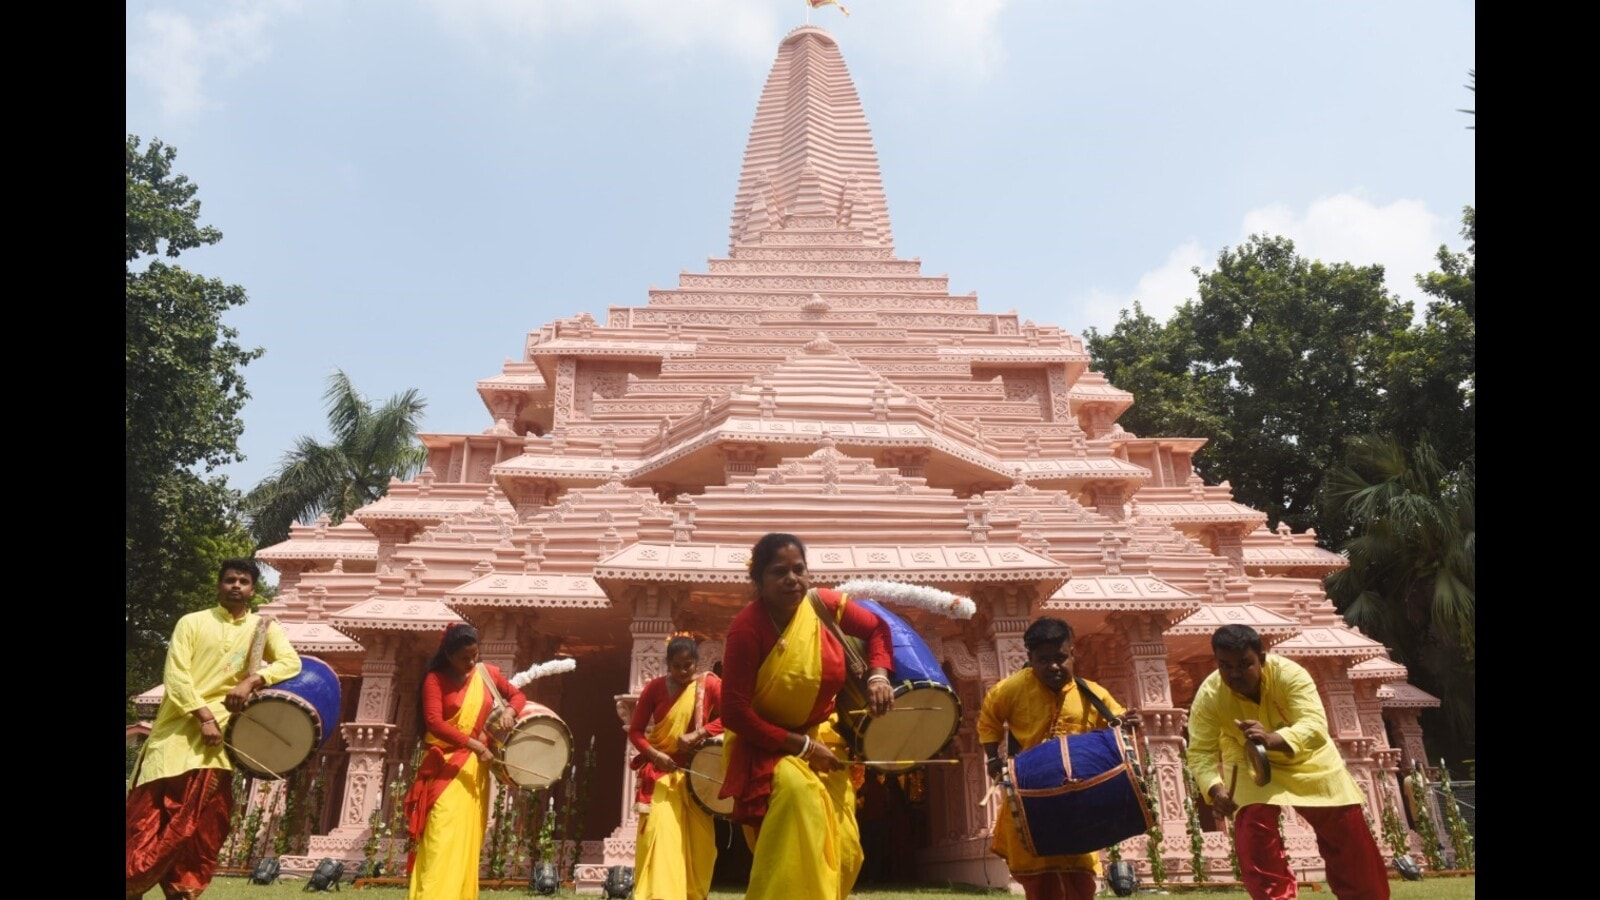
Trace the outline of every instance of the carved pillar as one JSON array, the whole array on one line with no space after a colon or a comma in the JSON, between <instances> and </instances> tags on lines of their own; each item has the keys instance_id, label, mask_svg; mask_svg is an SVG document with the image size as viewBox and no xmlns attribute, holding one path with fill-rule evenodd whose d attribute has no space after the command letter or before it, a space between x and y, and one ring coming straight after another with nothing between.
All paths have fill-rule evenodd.
<instances>
[{"instance_id":1,"label":"carved pillar","mask_svg":"<svg viewBox=\"0 0 1600 900\"><path fill-rule=\"evenodd\" d=\"M931 823L936 844L978 839L990 834L993 807L979 806L989 787L983 750L977 740L976 724L983 696L1000 679L993 650L982 650L974 656L961 640L948 639L940 642L938 653L950 665L954 678L954 687L961 702L963 715L955 741L956 755L962 764L951 771L946 767L930 767L927 774L940 802L937 819Z\"/></svg>"},{"instance_id":2,"label":"carved pillar","mask_svg":"<svg viewBox=\"0 0 1600 900\"><path fill-rule=\"evenodd\" d=\"M1331 733L1338 745L1347 767L1365 797L1368 812L1374 822L1381 821L1382 806L1379 800L1377 770L1373 755L1378 746L1377 737L1363 731L1356 687L1350 679L1345 666L1330 660L1319 664L1313 671L1322 691Z\"/></svg>"},{"instance_id":3,"label":"carved pillar","mask_svg":"<svg viewBox=\"0 0 1600 900\"><path fill-rule=\"evenodd\" d=\"M1375 742L1375 750L1385 750L1390 748L1382 713L1381 701L1377 698L1377 692L1380 682L1369 679L1354 683L1355 703L1362 733Z\"/></svg>"},{"instance_id":4,"label":"carved pillar","mask_svg":"<svg viewBox=\"0 0 1600 900\"><path fill-rule=\"evenodd\" d=\"M480 661L498 666L508 678L517 672L516 655L518 647L517 629L510 613L504 610L480 610L474 610L473 622L479 627L480 641Z\"/></svg>"},{"instance_id":5,"label":"carved pillar","mask_svg":"<svg viewBox=\"0 0 1600 900\"><path fill-rule=\"evenodd\" d=\"M616 696L618 715L628 717L623 721L621 738L626 742L626 731L640 691L651 679L665 674L665 644L673 629L674 601L687 593L681 586L653 584L629 586L627 595L632 599L634 616L628 628L632 637L628 693ZM605 842L608 854L622 857L624 862L632 860L639 821L634 806L637 789L636 775L626 762L634 753L625 747L621 772L623 784L621 815L619 825Z\"/></svg>"},{"instance_id":6,"label":"carved pillar","mask_svg":"<svg viewBox=\"0 0 1600 900\"><path fill-rule=\"evenodd\" d=\"M1187 823L1183 802L1186 791L1180 755L1187 713L1173 706L1164 635L1166 618L1164 613L1116 613L1108 617L1109 624L1127 641L1132 672L1133 694L1118 698L1128 707L1139 710L1143 721L1142 736L1149 753L1147 778L1154 778L1159 806L1159 820L1163 835L1163 854L1179 855L1179 848L1186 846Z\"/></svg>"},{"instance_id":7,"label":"carved pillar","mask_svg":"<svg viewBox=\"0 0 1600 900\"><path fill-rule=\"evenodd\" d=\"M315 858L326 856L353 862L363 859L362 848L370 832L369 823L373 813L384 801L387 750L398 727L391 721L394 717L397 642L391 634L363 635L367 653L363 660L360 696L354 720L341 726L348 758L343 796L337 825L328 835L311 837L307 855Z\"/></svg>"},{"instance_id":8,"label":"carved pillar","mask_svg":"<svg viewBox=\"0 0 1600 900\"><path fill-rule=\"evenodd\" d=\"M1426 764L1427 757L1417 709L1405 708L1386 710L1385 716L1389 723L1394 726L1402 754L1400 765L1401 771L1409 771L1413 763Z\"/></svg>"},{"instance_id":9,"label":"carved pillar","mask_svg":"<svg viewBox=\"0 0 1600 900\"><path fill-rule=\"evenodd\" d=\"M1072 418L1070 404L1066 364L1048 366L1047 384L1049 396L1050 422L1066 422Z\"/></svg>"},{"instance_id":10,"label":"carved pillar","mask_svg":"<svg viewBox=\"0 0 1600 900\"><path fill-rule=\"evenodd\" d=\"M1110 520L1119 522L1124 520L1126 512L1125 508L1128 492L1127 486L1120 483L1093 486L1090 490L1093 506L1096 512Z\"/></svg>"},{"instance_id":11,"label":"carved pillar","mask_svg":"<svg viewBox=\"0 0 1600 900\"><path fill-rule=\"evenodd\" d=\"M754 475L756 468L764 453L764 446L759 444L743 443L724 443L719 448L723 458L726 482L731 482L737 475Z\"/></svg>"},{"instance_id":12,"label":"carved pillar","mask_svg":"<svg viewBox=\"0 0 1600 900\"><path fill-rule=\"evenodd\" d=\"M574 398L574 387L578 362L572 357L563 357L558 360L556 368L555 400L553 410L553 431L564 431L572 414Z\"/></svg>"},{"instance_id":13,"label":"carved pillar","mask_svg":"<svg viewBox=\"0 0 1600 900\"><path fill-rule=\"evenodd\" d=\"M897 468L900 476L908 478L923 478L928 457L928 451L920 449L884 449L880 457L882 466Z\"/></svg>"},{"instance_id":14,"label":"carved pillar","mask_svg":"<svg viewBox=\"0 0 1600 900\"><path fill-rule=\"evenodd\" d=\"M1235 527L1219 527L1212 532L1215 536L1214 551L1218 556L1228 560L1230 574L1237 575L1244 575L1244 556L1242 544L1242 535L1239 529Z\"/></svg>"}]
</instances>

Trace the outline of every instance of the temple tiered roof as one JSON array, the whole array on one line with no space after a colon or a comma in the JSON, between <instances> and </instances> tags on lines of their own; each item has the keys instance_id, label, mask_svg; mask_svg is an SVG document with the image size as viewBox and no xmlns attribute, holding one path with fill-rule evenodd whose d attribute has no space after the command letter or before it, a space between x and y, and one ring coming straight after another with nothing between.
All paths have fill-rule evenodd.
<instances>
[{"instance_id":1,"label":"temple tiered roof","mask_svg":"<svg viewBox=\"0 0 1600 900\"><path fill-rule=\"evenodd\" d=\"M1379 644L1343 624L1323 593L1322 579L1348 562L1234 499L1230 484L1207 485L1192 465L1204 436L1134 436L1115 421L1137 400L1093 370L1082 340L1058 327L982 310L976 294L950 295L948 278L896 253L871 133L833 37L807 26L785 37L758 106L733 205L728 253L643 294L645 303L562 318L529 331L522 356L475 384L491 420L478 434L425 434L428 468L338 526L301 527L261 556L284 572L284 594L273 607L301 649L330 653L348 676L379 654L373 677L410 692L443 624L470 619L498 664L525 666L563 653L581 657L586 678L544 688L578 734L617 735L610 711L660 669L662 640L676 628L694 627L711 661L730 620L750 598L749 547L763 532L793 532L809 543L808 564L819 585L866 578L933 585L974 599L979 613L968 621L909 614L968 697L1026 662L1020 635L1031 617L1056 614L1073 623L1088 677L1101 678L1177 742L1182 700L1212 670L1209 636L1221 624L1251 624L1276 653L1317 660L1317 677L1359 680L1368 712L1438 703L1410 686ZM966 834L959 861L984 858L984 824L943 820L941 835ZM630 795L617 794L623 822L605 845L608 860L631 858ZM984 785L979 769L942 781L944 791ZM1369 733L1345 742L1353 754L1385 739Z\"/></svg>"}]
</instances>

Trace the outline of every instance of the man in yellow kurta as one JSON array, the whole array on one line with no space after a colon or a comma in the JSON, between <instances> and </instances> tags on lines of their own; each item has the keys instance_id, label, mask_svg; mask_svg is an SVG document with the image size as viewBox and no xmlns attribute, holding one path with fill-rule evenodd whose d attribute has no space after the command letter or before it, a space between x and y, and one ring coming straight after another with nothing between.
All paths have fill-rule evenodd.
<instances>
[{"instance_id":1,"label":"man in yellow kurta","mask_svg":"<svg viewBox=\"0 0 1600 900\"><path fill-rule=\"evenodd\" d=\"M232 806L231 763L222 742L229 714L240 711L255 691L298 675L302 664L279 624L269 621L261 633L259 666L248 672L263 620L249 609L260 570L251 559L228 559L219 566L218 606L180 618L169 645L163 676L165 694L156 719L136 765L132 789L126 800L126 896L137 898L159 883L167 898L196 897L209 886L228 827Z\"/></svg>"},{"instance_id":2,"label":"man in yellow kurta","mask_svg":"<svg viewBox=\"0 0 1600 900\"><path fill-rule=\"evenodd\" d=\"M1383 860L1362 815L1363 798L1329 732L1325 712L1312 677L1302 666L1281 656L1265 654L1259 634L1246 625L1227 625L1214 632L1211 645L1219 667L1198 688L1189 717L1189 765L1199 791L1222 815L1235 815L1235 839L1243 883L1254 900L1285 900L1296 897L1296 880L1288 865L1278 827L1279 807L1292 806L1314 829L1331 891L1341 900L1388 900L1389 887ZM1251 772L1245 758L1247 742L1266 748L1272 779L1265 785L1234 777L1239 768Z\"/></svg>"},{"instance_id":3,"label":"man in yellow kurta","mask_svg":"<svg viewBox=\"0 0 1600 900\"><path fill-rule=\"evenodd\" d=\"M990 777L999 778L1005 767L998 749L1008 730L1014 741L1013 755L1050 739L1111 726L1078 687L1080 680L1116 718L1137 726L1138 713L1128 713L1101 685L1074 676L1073 629L1061 619L1046 617L1032 623L1022 637L1028 651L1029 667L1002 680L985 695L978 719L978 738L986 753ZM1012 876L1022 885L1029 900L1089 900L1095 893L1099 868L1097 854L1036 856L1028 850L1008 808L1002 805L997 812L991 849L1006 860Z\"/></svg>"}]
</instances>

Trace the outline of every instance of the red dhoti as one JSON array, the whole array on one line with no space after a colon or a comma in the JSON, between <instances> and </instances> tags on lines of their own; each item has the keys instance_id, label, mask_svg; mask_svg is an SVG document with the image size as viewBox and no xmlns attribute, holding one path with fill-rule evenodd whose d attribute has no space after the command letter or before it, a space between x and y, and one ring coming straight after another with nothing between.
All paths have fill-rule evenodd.
<instances>
[{"instance_id":1,"label":"red dhoti","mask_svg":"<svg viewBox=\"0 0 1600 900\"><path fill-rule=\"evenodd\" d=\"M1358 804L1334 807L1293 807L1314 829L1319 852L1325 862L1326 878L1333 895L1340 900L1389 900L1390 890L1385 865ZM1253 900L1290 900L1297 896L1296 879L1289 866L1278 828L1279 807L1267 804L1252 804L1239 809L1235 816L1235 840L1243 884Z\"/></svg>"},{"instance_id":2,"label":"red dhoti","mask_svg":"<svg viewBox=\"0 0 1600 900\"><path fill-rule=\"evenodd\" d=\"M208 887L217 866L219 851L228 833L232 807L232 771L204 767L175 776L153 780L135 787L126 798L126 897L140 897L159 883L166 898L194 898Z\"/></svg>"}]
</instances>

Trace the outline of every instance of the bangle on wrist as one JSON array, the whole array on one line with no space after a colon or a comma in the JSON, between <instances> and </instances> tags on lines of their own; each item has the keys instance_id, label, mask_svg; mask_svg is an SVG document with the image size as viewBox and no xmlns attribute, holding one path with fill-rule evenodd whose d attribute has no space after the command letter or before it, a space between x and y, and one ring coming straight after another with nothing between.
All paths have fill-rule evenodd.
<instances>
[{"instance_id":1,"label":"bangle on wrist","mask_svg":"<svg viewBox=\"0 0 1600 900\"><path fill-rule=\"evenodd\" d=\"M868 676L867 683L869 684L880 681L886 684L890 684L890 680L888 676L880 673Z\"/></svg>"},{"instance_id":2,"label":"bangle on wrist","mask_svg":"<svg viewBox=\"0 0 1600 900\"><path fill-rule=\"evenodd\" d=\"M803 758L808 757L812 746L812 738L808 735L802 735L803 739L803 744L799 754Z\"/></svg>"}]
</instances>

